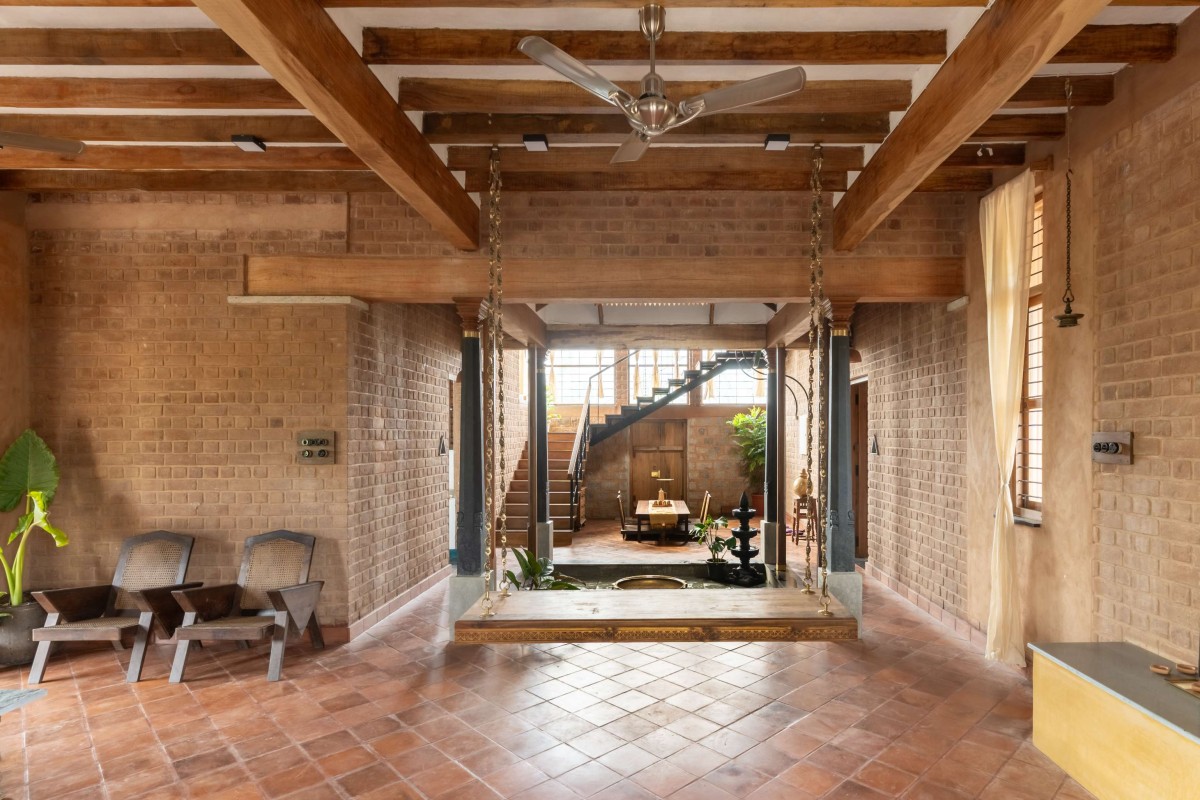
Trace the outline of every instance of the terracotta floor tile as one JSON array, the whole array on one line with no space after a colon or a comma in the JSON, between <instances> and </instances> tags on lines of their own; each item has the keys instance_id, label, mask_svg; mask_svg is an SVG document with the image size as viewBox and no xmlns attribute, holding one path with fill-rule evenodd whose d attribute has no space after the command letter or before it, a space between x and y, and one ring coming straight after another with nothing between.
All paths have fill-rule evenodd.
<instances>
[{"instance_id":1,"label":"terracotta floor tile","mask_svg":"<svg viewBox=\"0 0 1200 800\"><path fill-rule=\"evenodd\" d=\"M968 643L867 579L862 643L693 643L559 644L474 647L450 643L443 583L347 645L313 651L304 645L289 650L284 681L265 681L266 646L241 651L221 644L195 653L184 685L167 683L172 646L151 647L145 681L126 685L121 667L129 654L94 648L67 651L51 665L50 697L19 715L7 715L0 730L0 797L55 800L253 800L257 798L401 800L492 800L497 797L712 800L733 797L798 800L903 797L909 800L1093 800L1030 744L1031 690L1024 675L986 663ZM694 560L697 550L625 543L602 521L593 521L558 563L592 561L600 552L634 565L641 559ZM0 686L21 686L21 671L0 671Z\"/></svg>"}]
</instances>

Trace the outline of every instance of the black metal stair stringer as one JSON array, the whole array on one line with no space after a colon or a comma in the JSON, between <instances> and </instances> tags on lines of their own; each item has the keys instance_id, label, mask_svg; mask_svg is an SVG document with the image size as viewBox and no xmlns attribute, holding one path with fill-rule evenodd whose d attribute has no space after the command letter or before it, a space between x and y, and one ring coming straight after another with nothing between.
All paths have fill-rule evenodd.
<instances>
[{"instance_id":1,"label":"black metal stair stringer","mask_svg":"<svg viewBox=\"0 0 1200 800\"><path fill-rule=\"evenodd\" d=\"M702 362L702 370L690 370L685 373L685 379L671 379L669 387L657 387L652 391L653 399L648 403L639 402L644 398L639 398L638 407L622 406L622 413L606 415L606 423L591 425L589 443L593 446L667 406L675 400L707 382L728 369L763 368L766 363L761 351L735 351L719 354L716 362Z\"/></svg>"}]
</instances>

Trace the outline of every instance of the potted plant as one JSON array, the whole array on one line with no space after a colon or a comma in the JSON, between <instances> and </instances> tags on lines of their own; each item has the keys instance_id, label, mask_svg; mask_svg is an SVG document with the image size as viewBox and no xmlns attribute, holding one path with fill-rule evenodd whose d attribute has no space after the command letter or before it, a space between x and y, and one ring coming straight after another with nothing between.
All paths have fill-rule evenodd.
<instances>
[{"instance_id":1,"label":"potted plant","mask_svg":"<svg viewBox=\"0 0 1200 800\"><path fill-rule=\"evenodd\" d=\"M31 429L26 429L9 447L0 460L0 512L14 511L24 501L24 509L7 541L8 545L17 543L11 559L0 546L0 564L3 568L7 591L0 600L0 665L9 666L32 662L36 647L30 631L45 624L46 612L28 596L24 582L28 554L27 547L30 534L37 528L53 537L57 548L68 545L67 535L48 521L48 510L58 486L59 472L55 457L44 441Z\"/></svg>"},{"instance_id":2,"label":"potted plant","mask_svg":"<svg viewBox=\"0 0 1200 800\"><path fill-rule=\"evenodd\" d=\"M736 543L736 538L731 536L727 538L721 537L718 532L727 527L727 521L725 517L719 517L715 519L710 516L695 524L693 531L693 536L696 541L707 547L710 553L710 558L706 561L709 577L714 580L723 580L725 573L725 561L723 553L733 548Z\"/></svg>"},{"instance_id":3,"label":"potted plant","mask_svg":"<svg viewBox=\"0 0 1200 800\"><path fill-rule=\"evenodd\" d=\"M740 462L743 474L749 484L748 489L753 507L761 514L764 507L764 489L766 454L767 420L765 410L761 407L752 407L746 412L740 412L725 423L733 429L733 437L740 451Z\"/></svg>"},{"instance_id":4,"label":"potted plant","mask_svg":"<svg viewBox=\"0 0 1200 800\"><path fill-rule=\"evenodd\" d=\"M581 587L572 582L555 577L555 568L548 558L533 558L524 550L516 548L513 553L518 563L521 573L519 577L511 570L507 570L505 574L510 584L517 590L536 590L547 589L576 590Z\"/></svg>"}]
</instances>

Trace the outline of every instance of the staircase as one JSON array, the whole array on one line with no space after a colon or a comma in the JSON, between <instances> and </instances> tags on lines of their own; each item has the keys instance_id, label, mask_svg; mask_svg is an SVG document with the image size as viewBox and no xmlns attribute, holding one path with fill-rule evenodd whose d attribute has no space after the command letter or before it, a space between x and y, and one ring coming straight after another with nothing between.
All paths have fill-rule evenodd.
<instances>
[{"instance_id":1,"label":"staircase","mask_svg":"<svg viewBox=\"0 0 1200 800\"><path fill-rule=\"evenodd\" d=\"M671 379L667 386L654 388L650 396L638 397L635 404L623 405L619 414L606 414L605 422L590 425L590 442L593 446L668 405L673 401L712 379L725 370L749 368L765 369L767 365L763 352L757 350L720 351L714 354L714 360L700 362L699 369L685 371L682 378Z\"/></svg>"},{"instance_id":2,"label":"staircase","mask_svg":"<svg viewBox=\"0 0 1200 800\"><path fill-rule=\"evenodd\" d=\"M566 546L572 543L572 531L577 529L572 519L571 483L568 465L574 442L574 434L570 432L555 433L548 433L549 488L549 514L554 526L554 546ZM507 538L509 546L527 547L530 510L528 503L529 479L528 445L525 446L505 496L504 505L507 516Z\"/></svg>"}]
</instances>

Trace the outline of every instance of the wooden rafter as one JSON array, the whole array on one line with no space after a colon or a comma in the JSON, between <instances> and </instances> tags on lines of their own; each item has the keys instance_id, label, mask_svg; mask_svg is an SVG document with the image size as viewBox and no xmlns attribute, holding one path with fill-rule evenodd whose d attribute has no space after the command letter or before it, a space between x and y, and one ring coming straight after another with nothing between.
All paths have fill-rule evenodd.
<instances>
[{"instance_id":1,"label":"wooden rafter","mask_svg":"<svg viewBox=\"0 0 1200 800\"><path fill-rule=\"evenodd\" d=\"M29 170L232 170L273 171L336 170L367 170L366 165L346 147L297 147L269 148L263 153L244 152L231 145L218 147L186 146L99 146L87 147L80 155L63 156L51 153L6 148L0 151L0 169Z\"/></svg>"},{"instance_id":2,"label":"wooden rafter","mask_svg":"<svg viewBox=\"0 0 1200 800\"><path fill-rule=\"evenodd\" d=\"M131 108L154 109L190 108L205 109L239 108L252 109L298 109L303 107L294 97L273 79L200 78L50 78L6 77L0 82L0 106L38 108Z\"/></svg>"},{"instance_id":3,"label":"wooden rafter","mask_svg":"<svg viewBox=\"0 0 1200 800\"><path fill-rule=\"evenodd\" d=\"M433 226L458 248L474 249L478 246L479 210L366 65L326 11L314 0L197 0L197 6L213 20Z\"/></svg>"},{"instance_id":4,"label":"wooden rafter","mask_svg":"<svg viewBox=\"0 0 1200 800\"><path fill-rule=\"evenodd\" d=\"M573 85L562 81L538 80L496 80L405 77L400 80L399 100L402 106L412 110L443 112L540 113L619 113L615 108ZM907 108L911 100L911 82L902 80L846 80L842 81L809 81L803 91L779 99L734 111L805 113L873 112L899 111ZM732 83L728 81L670 81L665 88L668 97L683 99ZM641 93L637 83L618 80L618 84L635 95Z\"/></svg>"},{"instance_id":5,"label":"wooden rafter","mask_svg":"<svg viewBox=\"0 0 1200 800\"><path fill-rule=\"evenodd\" d=\"M222 31L210 29L176 29L154 28L139 29L53 28L0 28L0 64L39 65L251 65L256 63Z\"/></svg>"},{"instance_id":6,"label":"wooden rafter","mask_svg":"<svg viewBox=\"0 0 1200 800\"><path fill-rule=\"evenodd\" d=\"M969 140L1020 87L1109 3L1105 0L998 0L983 15L944 64L842 198L834 222L834 244L838 250L851 250L963 143Z\"/></svg>"},{"instance_id":7,"label":"wooden rafter","mask_svg":"<svg viewBox=\"0 0 1200 800\"><path fill-rule=\"evenodd\" d=\"M808 171L812 164L813 148L804 146L791 147L782 152L769 152L759 147L690 147L682 148L660 147L653 150L653 157L622 165L609 165L616 148L607 147L585 148L553 148L547 152L527 152L522 148L508 147L500 149L500 164L503 172L542 172L609 171L621 174L689 170L714 172L721 171L765 171L769 170ZM490 147L449 147L448 164L452 170L484 170L488 167ZM824 166L833 171L858 170L863 166L863 148L831 146L824 148Z\"/></svg>"},{"instance_id":8,"label":"wooden rafter","mask_svg":"<svg viewBox=\"0 0 1200 800\"><path fill-rule=\"evenodd\" d=\"M37 169L33 170L0 170L0 190L18 191L132 191L263 192L388 192L391 188L371 170L344 171L340 170L277 171L243 170L146 170L142 171Z\"/></svg>"},{"instance_id":9,"label":"wooden rafter","mask_svg":"<svg viewBox=\"0 0 1200 800\"><path fill-rule=\"evenodd\" d=\"M576 302L622 302L659 300L702 302L808 302L808 273L797 269L794 258L750 258L663 259L640 257L588 259L505 259L505 301L527 303ZM449 304L456 297L486 293L487 262L479 257L449 258L382 258L347 256L248 256L244 291L249 295L350 295L372 302ZM831 257L826 261L825 284L829 295L867 302L923 302L960 297L964 292L962 258Z\"/></svg>"},{"instance_id":10,"label":"wooden rafter","mask_svg":"<svg viewBox=\"0 0 1200 800\"><path fill-rule=\"evenodd\" d=\"M322 5L329 8L349 7L358 8L488 7L495 8L544 8L555 7L580 8L625 8L636 9L644 5L644 0L322 0ZM989 0L770 0L772 5L782 8L822 8L835 7L900 8L985 7ZM193 4L190 0L89 0L0 0L0 6L81 7L188 7ZM761 8L765 0L672 0L672 8ZM1196 4L1195 0L1113 0L1112 6L1190 6Z\"/></svg>"},{"instance_id":11,"label":"wooden rafter","mask_svg":"<svg viewBox=\"0 0 1200 800\"><path fill-rule=\"evenodd\" d=\"M857 143L882 141L890 129L888 115L884 113L861 114L730 114L699 118L662 137L662 141L716 144L735 143L761 143L766 133L791 133L793 142ZM425 114L424 131L430 142L450 144L520 144L525 133L545 133L558 143L618 144L629 135L629 123L622 116L592 114L570 115L495 115L466 113L462 114Z\"/></svg>"},{"instance_id":12,"label":"wooden rafter","mask_svg":"<svg viewBox=\"0 0 1200 800\"><path fill-rule=\"evenodd\" d=\"M656 45L656 58L663 64L811 64L940 64L946 54L946 33L941 30L911 31L821 31L740 33L666 30ZM638 30L519 30L368 28L363 30L363 59L369 64L524 65L531 62L516 46L527 35L541 36L585 63L644 65L648 56L648 43Z\"/></svg>"},{"instance_id":13,"label":"wooden rafter","mask_svg":"<svg viewBox=\"0 0 1200 800\"><path fill-rule=\"evenodd\" d=\"M256 114L217 116L213 115L87 114L21 114L3 116L0 121L4 129L51 137L79 139L90 142L151 142L228 143L234 134L248 134L256 136L271 144L281 143L302 143L311 144L336 143L337 139L320 121L309 115Z\"/></svg>"}]
</instances>

